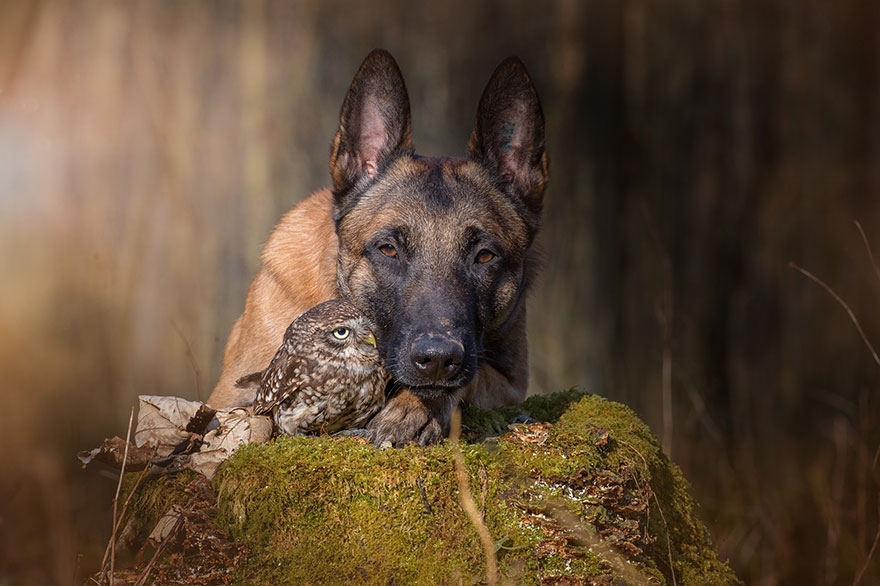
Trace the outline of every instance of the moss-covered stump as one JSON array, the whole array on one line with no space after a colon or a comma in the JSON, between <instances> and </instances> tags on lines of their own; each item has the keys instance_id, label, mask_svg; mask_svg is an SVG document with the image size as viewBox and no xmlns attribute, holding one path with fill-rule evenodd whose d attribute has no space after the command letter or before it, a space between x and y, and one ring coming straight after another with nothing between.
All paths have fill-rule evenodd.
<instances>
[{"instance_id":1,"label":"moss-covered stump","mask_svg":"<svg viewBox=\"0 0 880 586\"><path fill-rule=\"evenodd\" d=\"M505 434L460 446L469 476L469 488L494 543L501 582L524 584L737 584L731 569L719 561L681 472L663 453L651 432L628 407L594 396L570 392L531 398L521 406L488 412L469 407L464 414L465 437L503 431L520 414L528 417ZM486 556L475 527L461 507L454 469L453 446L448 441L436 446L382 450L348 437L284 438L268 444L245 446L223 465L213 483L217 496L217 525L251 550L247 559L232 575L241 584L324 583L474 584L486 580ZM150 482L141 491L165 493L173 483ZM156 510L138 513L143 518L156 517Z\"/></svg>"}]
</instances>

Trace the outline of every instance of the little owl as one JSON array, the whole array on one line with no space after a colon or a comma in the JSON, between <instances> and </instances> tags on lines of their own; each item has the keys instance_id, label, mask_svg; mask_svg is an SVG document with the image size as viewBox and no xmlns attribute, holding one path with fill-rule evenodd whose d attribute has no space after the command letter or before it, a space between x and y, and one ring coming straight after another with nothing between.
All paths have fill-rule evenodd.
<instances>
[{"instance_id":1,"label":"little owl","mask_svg":"<svg viewBox=\"0 0 880 586\"><path fill-rule=\"evenodd\" d=\"M247 388L260 383L254 406L255 413L270 415L279 431L288 435L320 431L331 432L362 427L384 405L384 390L390 376L382 364L368 321L354 306L343 300L331 300L318 305L302 314L292 322L284 334L283 341L270 364L264 371L245 376L237 381L237 386Z\"/></svg>"}]
</instances>

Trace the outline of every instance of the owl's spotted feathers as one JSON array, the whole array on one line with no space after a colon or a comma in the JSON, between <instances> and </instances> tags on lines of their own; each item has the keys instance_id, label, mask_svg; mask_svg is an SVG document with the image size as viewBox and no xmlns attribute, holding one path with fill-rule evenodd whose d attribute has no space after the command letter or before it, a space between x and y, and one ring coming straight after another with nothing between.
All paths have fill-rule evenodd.
<instances>
[{"instance_id":1,"label":"owl's spotted feathers","mask_svg":"<svg viewBox=\"0 0 880 586\"><path fill-rule=\"evenodd\" d=\"M283 341L266 371L239 378L239 386L254 384L259 376L259 387L254 407L256 414L270 414L280 431L287 434L321 431L331 432L363 426L384 405L384 389L390 377L382 364L368 320L353 306L344 300L333 300L318 305L304 313L291 323L284 335Z\"/></svg>"}]
</instances>

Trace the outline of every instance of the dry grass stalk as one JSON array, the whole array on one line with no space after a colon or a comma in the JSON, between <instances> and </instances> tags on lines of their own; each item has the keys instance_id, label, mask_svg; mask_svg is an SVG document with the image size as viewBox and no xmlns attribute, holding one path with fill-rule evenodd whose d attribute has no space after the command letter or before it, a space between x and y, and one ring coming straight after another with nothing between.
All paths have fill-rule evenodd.
<instances>
[{"instance_id":1,"label":"dry grass stalk","mask_svg":"<svg viewBox=\"0 0 880 586\"><path fill-rule=\"evenodd\" d=\"M672 381L673 361L673 344L675 312L675 300L673 288L673 273L672 260L645 201L643 200L640 207L649 234L660 254L663 278L662 302L657 304L656 311L662 330L663 340L661 370L662 446L667 455L672 459L674 430L674 417L672 401L673 389Z\"/></svg>"},{"instance_id":2,"label":"dry grass stalk","mask_svg":"<svg viewBox=\"0 0 880 586\"><path fill-rule=\"evenodd\" d=\"M156 563L159 557L167 545L174 537L179 529L183 525L184 517L181 513L178 517L173 527L159 545L145 568L135 584L135 586L145 586L148 577Z\"/></svg>"},{"instance_id":3,"label":"dry grass stalk","mask_svg":"<svg viewBox=\"0 0 880 586\"><path fill-rule=\"evenodd\" d=\"M111 538L106 547L101 566L101 574L103 577L106 566L107 558L111 550L111 545L115 543L117 539L116 536L121 525L133 496L137 493L137 490L143 479L150 470L151 466L147 465L142 469L126 499L118 516L113 525ZM157 451L154 450L154 457Z\"/></svg>"},{"instance_id":4,"label":"dry grass stalk","mask_svg":"<svg viewBox=\"0 0 880 586\"><path fill-rule=\"evenodd\" d=\"M872 345L866 336L857 318L847 303L826 283L810 272L791 261L788 266L798 271L822 287L836 301L842 306L855 326L865 345L870 352L875 362L880 368L880 358Z\"/></svg>"},{"instance_id":5,"label":"dry grass stalk","mask_svg":"<svg viewBox=\"0 0 880 586\"><path fill-rule=\"evenodd\" d=\"M102 561L101 568L101 583L104 583L107 577L106 570L107 557L109 550L110 563L109 574L110 578L108 583L112 584L112 580L115 570L115 546L119 524L117 513L118 501L124 475L130 442L131 432L133 422L134 408L132 408L128 425L124 455L122 464L120 470L117 487L113 501L112 524L112 530L109 542ZM128 498L123 509L128 505Z\"/></svg>"},{"instance_id":6,"label":"dry grass stalk","mask_svg":"<svg viewBox=\"0 0 880 586\"><path fill-rule=\"evenodd\" d=\"M459 447L459 443L461 423L461 411L457 409L453 412L450 428L449 440L452 450L461 506L465 511L478 533L483 547L486 560L486 583L490 586L495 586L498 582L497 560L494 542L484 521L483 517L477 507L469 486L469 480L462 453Z\"/></svg>"},{"instance_id":7,"label":"dry grass stalk","mask_svg":"<svg viewBox=\"0 0 880 586\"><path fill-rule=\"evenodd\" d=\"M668 560L673 586L677 586L677 582L675 572L671 547L671 537L669 533L669 527L658 498L649 483L648 487L653 497L665 529ZM641 459L645 467L646 477L649 472L647 461L643 455L632 445L622 440L617 439L620 443L634 451Z\"/></svg>"},{"instance_id":8,"label":"dry grass stalk","mask_svg":"<svg viewBox=\"0 0 880 586\"><path fill-rule=\"evenodd\" d=\"M867 252L868 256L876 277L880 280L880 268L875 261L871 246L863 229L859 221L854 222L859 231Z\"/></svg>"},{"instance_id":9,"label":"dry grass stalk","mask_svg":"<svg viewBox=\"0 0 880 586\"><path fill-rule=\"evenodd\" d=\"M865 573L869 567L878 546L878 542L880 542L880 523L878 523L878 528L871 547L864 563L853 582L853 586L859 586ZM880 498L878 498L878 519L880 519Z\"/></svg>"},{"instance_id":10,"label":"dry grass stalk","mask_svg":"<svg viewBox=\"0 0 880 586\"><path fill-rule=\"evenodd\" d=\"M864 344L869 351L875 363L880 367L880 358L864 332L856 316L850 307L830 286L813 274L791 261L788 265L821 286L845 311L856 328ZM864 564L854 578L853 586L859 585L873 558L880 540L880 523L871 546L867 554ZM859 221L854 221L864 244L869 261L876 277L880 280L880 268L877 264L870 244L863 228ZM872 470L876 465L880 451L879 446L873 461ZM839 527L829 527L829 531L839 532ZM878 518L880 518L880 500L878 500ZM837 550L836 543L834 549ZM836 553L830 551L829 554Z\"/></svg>"}]
</instances>

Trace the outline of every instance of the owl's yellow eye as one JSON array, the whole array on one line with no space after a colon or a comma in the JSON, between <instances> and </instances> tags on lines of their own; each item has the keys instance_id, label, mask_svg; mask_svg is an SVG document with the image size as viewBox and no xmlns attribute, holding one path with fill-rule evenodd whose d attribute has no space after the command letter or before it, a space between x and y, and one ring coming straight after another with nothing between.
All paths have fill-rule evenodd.
<instances>
[{"instance_id":1,"label":"owl's yellow eye","mask_svg":"<svg viewBox=\"0 0 880 586\"><path fill-rule=\"evenodd\" d=\"M345 327L339 327L334 329L332 333L335 338L339 340L343 340L347 338L350 334L350 330Z\"/></svg>"},{"instance_id":2,"label":"owl's yellow eye","mask_svg":"<svg viewBox=\"0 0 880 586\"><path fill-rule=\"evenodd\" d=\"M476 255L475 262L479 264L484 264L489 262L495 258L495 254L489 250L483 249Z\"/></svg>"}]
</instances>

